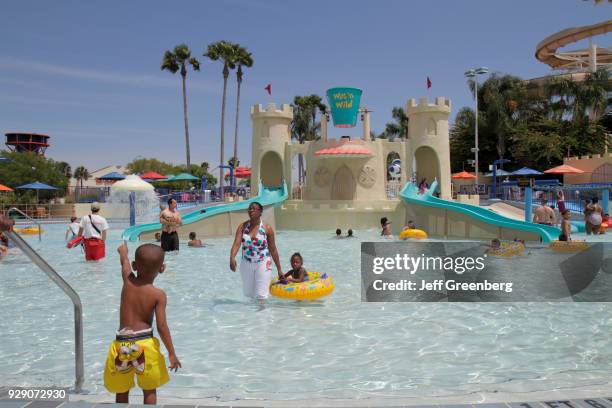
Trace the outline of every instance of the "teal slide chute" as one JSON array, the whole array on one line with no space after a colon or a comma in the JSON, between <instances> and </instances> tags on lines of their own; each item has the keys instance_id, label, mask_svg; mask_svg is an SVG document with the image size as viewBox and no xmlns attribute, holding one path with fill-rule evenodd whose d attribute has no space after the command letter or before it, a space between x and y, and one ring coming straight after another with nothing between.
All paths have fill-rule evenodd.
<instances>
[{"instance_id":1,"label":"teal slide chute","mask_svg":"<svg viewBox=\"0 0 612 408\"><path fill-rule=\"evenodd\" d=\"M264 206L277 205L284 201L288 198L287 186L284 182L281 187L264 187L261 183L259 186L259 195L247 200L229 203L225 203L214 206L208 207L204 213L201 209L187 214L182 217L183 225L187 225L198 222L215 215L232 212L245 211L252 202L256 201L260 203ZM137 241L141 234L161 230L161 225L158 221L152 223L142 224L127 228L123 233L123 240L133 241Z\"/></svg>"},{"instance_id":2,"label":"teal slide chute","mask_svg":"<svg viewBox=\"0 0 612 408\"><path fill-rule=\"evenodd\" d=\"M548 243L557 239L560 233L560 229L552 226L531 223L512 219L498 214L490 210L477 206L440 199L432 195L436 190L438 181L434 181L429 189L423 194L418 194L418 187L412 183L408 183L401 189L400 196L404 202L408 204L425 206L442 209L463 214L482 222L505 228L528 232L538 234L544 243Z\"/></svg>"}]
</instances>

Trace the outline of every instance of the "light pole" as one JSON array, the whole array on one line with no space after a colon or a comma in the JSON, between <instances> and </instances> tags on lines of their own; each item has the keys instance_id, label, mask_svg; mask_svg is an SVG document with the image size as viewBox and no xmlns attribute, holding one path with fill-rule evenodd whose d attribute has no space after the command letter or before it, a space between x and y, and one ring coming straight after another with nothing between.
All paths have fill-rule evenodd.
<instances>
[{"instance_id":1,"label":"light pole","mask_svg":"<svg viewBox=\"0 0 612 408\"><path fill-rule=\"evenodd\" d=\"M478 86L477 75L485 74L489 72L487 67L481 67L468 70L463 74L468 78L474 78L475 90L474 95L475 93L475 146L473 150L475 154L475 181L476 191L478 195L478 173L479 169L478 152L479 151L478 146Z\"/></svg>"}]
</instances>

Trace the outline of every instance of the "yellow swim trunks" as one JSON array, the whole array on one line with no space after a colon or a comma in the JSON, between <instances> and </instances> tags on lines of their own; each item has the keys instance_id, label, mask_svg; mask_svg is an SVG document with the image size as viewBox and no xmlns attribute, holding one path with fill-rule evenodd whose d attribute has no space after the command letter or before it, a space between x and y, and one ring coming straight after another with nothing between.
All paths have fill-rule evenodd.
<instances>
[{"instance_id":1,"label":"yellow swim trunks","mask_svg":"<svg viewBox=\"0 0 612 408\"><path fill-rule=\"evenodd\" d=\"M164 356L160 351L159 340L153 336L153 330L149 329L135 332L123 329L117 333L116 338L111 344L105 366L104 375L104 385L110 393L125 393L135 386L134 375L136 375L139 387L144 390L152 390L157 388L169 381L169 377Z\"/></svg>"}]
</instances>

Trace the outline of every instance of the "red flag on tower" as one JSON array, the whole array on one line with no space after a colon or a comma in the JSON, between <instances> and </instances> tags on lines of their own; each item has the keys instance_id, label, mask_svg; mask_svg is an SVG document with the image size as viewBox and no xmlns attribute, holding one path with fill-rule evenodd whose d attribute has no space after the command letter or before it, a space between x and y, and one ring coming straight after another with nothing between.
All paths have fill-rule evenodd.
<instances>
[{"instance_id":1,"label":"red flag on tower","mask_svg":"<svg viewBox=\"0 0 612 408\"><path fill-rule=\"evenodd\" d=\"M432 84L432 83L429 77L427 77L426 83L427 89L431 88Z\"/></svg>"},{"instance_id":2,"label":"red flag on tower","mask_svg":"<svg viewBox=\"0 0 612 408\"><path fill-rule=\"evenodd\" d=\"M272 90L272 86L270 82L264 89L268 92L269 95L271 95Z\"/></svg>"}]
</instances>

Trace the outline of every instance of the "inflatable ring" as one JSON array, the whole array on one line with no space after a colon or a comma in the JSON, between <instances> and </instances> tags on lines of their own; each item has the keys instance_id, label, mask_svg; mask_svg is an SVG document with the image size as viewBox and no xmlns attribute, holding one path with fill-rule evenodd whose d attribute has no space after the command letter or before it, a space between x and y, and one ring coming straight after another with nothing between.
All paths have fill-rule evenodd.
<instances>
[{"instance_id":1,"label":"inflatable ring","mask_svg":"<svg viewBox=\"0 0 612 408\"><path fill-rule=\"evenodd\" d=\"M556 252L565 253L571 253L580 252L588 249L588 243L584 241L557 241L559 240L551 242L549 246L550 249Z\"/></svg>"},{"instance_id":2,"label":"inflatable ring","mask_svg":"<svg viewBox=\"0 0 612 408\"><path fill-rule=\"evenodd\" d=\"M502 242L499 248L495 249L489 249L486 254L498 257L512 257L520 254L525 250L525 246L520 242L516 242Z\"/></svg>"},{"instance_id":3,"label":"inflatable ring","mask_svg":"<svg viewBox=\"0 0 612 408\"><path fill-rule=\"evenodd\" d=\"M43 232L43 230L38 228L39 227L27 227L25 228L19 229L15 228L14 231L18 233L27 235L38 234Z\"/></svg>"},{"instance_id":4,"label":"inflatable ring","mask_svg":"<svg viewBox=\"0 0 612 408\"><path fill-rule=\"evenodd\" d=\"M426 232L422 230L416 229L404 229L399 235L400 240L405 240L409 238L421 239L425 239L429 237L428 236Z\"/></svg>"},{"instance_id":5,"label":"inflatable ring","mask_svg":"<svg viewBox=\"0 0 612 408\"><path fill-rule=\"evenodd\" d=\"M277 280L273 280L270 285L270 294L273 296L286 299L301 300L315 300L328 295L332 293L335 287L335 285L331 277L326 274L321 274L317 272L307 272L307 278L304 282L283 284Z\"/></svg>"}]
</instances>

